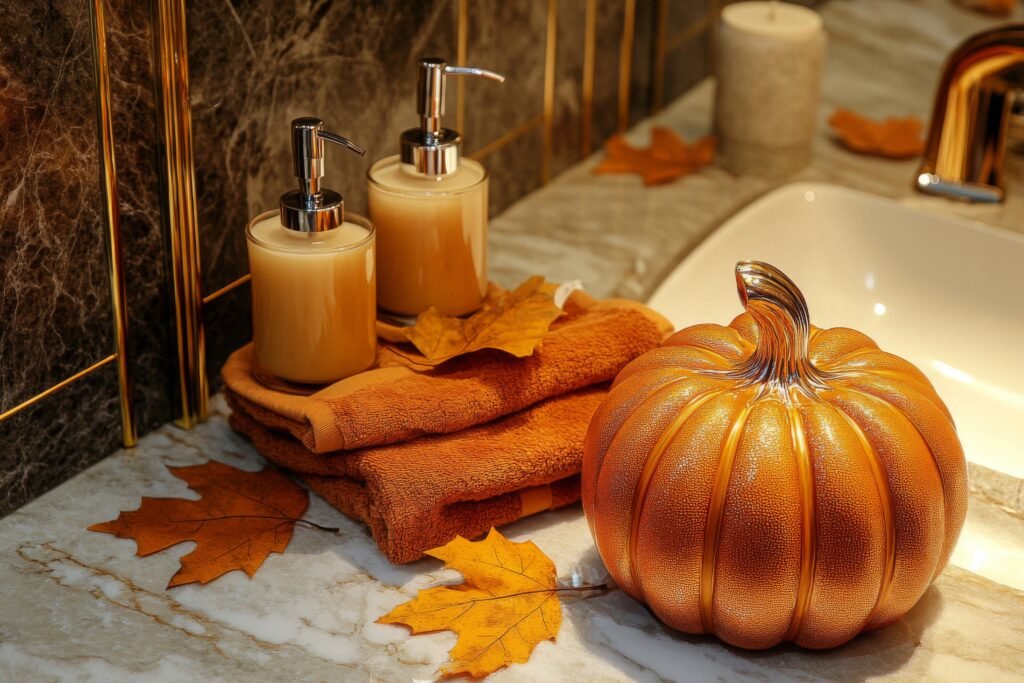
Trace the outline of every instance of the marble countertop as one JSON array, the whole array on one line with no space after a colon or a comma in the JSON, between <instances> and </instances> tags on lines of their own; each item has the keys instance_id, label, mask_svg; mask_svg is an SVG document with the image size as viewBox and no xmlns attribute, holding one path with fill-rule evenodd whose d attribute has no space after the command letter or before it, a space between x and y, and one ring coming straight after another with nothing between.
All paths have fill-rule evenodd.
<instances>
[{"instance_id":1,"label":"marble countertop","mask_svg":"<svg viewBox=\"0 0 1024 683\"><path fill-rule=\"evenodd\" d=\"M450 577L432 559L397 568L383 559L365 530L313 495L307 519L342 529L338 536L298 527L285 554L271 556L252 580L236 571L202 587L163 588L190 543L144 558L134 557L134 542L86 532L85 527L137 506L140 496L188 496L186 486L165 468L215 459L244 469L258 469L262 462L248 443L228 429L224 401L217 396L210 420L190 432L167 425L143 438L136 449L119 452L0 521L0 681L302 681L431 679L456 639L451 632L410 637L406 628L374 624L376 619L423 588ZM541 643L528 663L499 671L493 681L831 680L972 681L1024 680L1024 592L951 565L904 620L829 652L811 652L788 646L754 654L728 647L713 639L670 632L621 591L564 601L564 621L557 643ZM664 187L644 188L635 177L593 176L594 159L581 163L492 222L493 275L509 284L537 271L554 280L581 278L593 294L645 298L674 265L722 220L776 184L711 169ZM830 39L821 121L837 105L877 116L912 113L927 119L940 61L961 38L989 23L942 0L899 2L889 0L832 1L823 11ZM531 539L554 560L564 582L601 582L605 574L578 506L525 519L502 530L513 540ZM942 202L910 194L914 163L864 159L833 146L822 126L813 165L797 179L833 182L912 202ZM691 138L708 132L712 84L707 81L630 134L642 143L651 124L669 125ZM1016 184L1004 206L974 207L942 203L942 208L1024 232L1024 184ZM1024 538L1022 518L975 494L967 524L996 529L1019 544Z\"/></svg>"}]
</instances>

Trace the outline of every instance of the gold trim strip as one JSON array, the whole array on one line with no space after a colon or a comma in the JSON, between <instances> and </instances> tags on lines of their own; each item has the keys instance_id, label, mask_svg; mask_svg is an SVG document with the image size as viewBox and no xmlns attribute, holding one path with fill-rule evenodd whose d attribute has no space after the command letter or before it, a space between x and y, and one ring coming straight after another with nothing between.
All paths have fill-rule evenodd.
<instances>
[{"instance_id":1,"label":"gold trim strip","mask_svg":"<svg viewBox=\"0 0 1024 683\"><path fill-rule=\"evenodd\" d=\"M465 66L468 62L468 0L459 0L458 5L457 32L457 64ZM463 131L465 120L465 78L456 78L455 82L456 88L456 130Z\"/></svg>"},{"instance_id":2,"label":"gold trim strip","mask_svg":"<svg viewBox=\"0 0 1024 683\"><path fill-rule=\"evenodd\" d=\"M63 388L118 359L116 353L111 355L78 372L50 387L39 394L30 398L0 414L0 423L27 408L28 408L58 391Z\"/></svg>"},{"instance_id":3,"label":"gold trim strip","mask_svg":"<svg viewBox=\"0 0 1024 683\"><path fill-rule=\"evenodd\" d=\"M241 286L247 283L251 280L251 274L247 274L224 286L203 298L203 305L207 304L215 300Z\"/></svg>"},{"instance_id":4,"label":"gold trim strip","mask_svg":"<svg viewBox=\"0 0 1024 683\"><path fill-rule=\"evenodd\" d=\"M666 39L665 52L667 53L674 50L684 43L708 29L716 15L714 12L709 12L699 20L687 26L683 29L672 36Z\"/></svg>"},{"instance_id":5,"label":"gold trim strip","mask_svg":"<svg viewBox=\"0 0 1024 683\"><path fill-rule=\"evenodd\" d=\"M110 357L116 360L119 389L120 417L122 442L125 447L133 447L138 439L134 407L132 379L128 361L128 321L121 227L120 222L109 73L104 0L92 0L90 7L90 23L92 35L98 138L98 152L101 170L100 183L106 232L108 270L114 328L115 353Z\"/></svg>"},{"instance_id":6,"label":"gold trim strip","mask_svg":"<svg viewBox=\"0 0 1024 683\"><path fill-rule=\"evenodd\" d=\"M597 0L587 0L585 14L585 28L582 83L581 88L581 152L584 157L588 156L592 149L593 93L594 87L596 52L596 32Z\"/></svg>"},{"instance_id":7,"label":"gold trim strip","mask_svg":"<svg viewBox=\"0 0 1024 683\"><path fill-rule=\"evenodd\" d=\"M484 147L468 156L473 160L480 161L511 142L543 124L545 116L541 113L536 115L527 121L489 143Z\"/></svg>"},{"instance_id":8,"label":"gold trim strip","mask_svg":"<svg viewBox=\"0 0 1024 683\"><path fill-rule=\"evenodd\" d=\"M201 275L195 190L195 174L192 141L185 7L181 0L152 0L157 111L162 157L161 189L164 193L164 221L169 247L169 278L174 304L174 325L176 335L180 425L189 428L206 417L208 393L205 363L205 343L202 315Z\"/></svg>"},{"instance_id":9,"label":"gold trim strip","mask_svg":"<svg viewBox=\"0 0 1024 683\"><path fill-rule=\"evenodd\" d=\"M666 56L666 29L665 24L667 16L667 0L659 0L656 12L655 55L652 70L652 84L651 107L652 113L658 112L662 106L664 94L664 71Z\"/></svg>"},{"instance_id":10,"label":"gold trim strip","mask_svg":"<svg viewBox=\"0 0 1024 683\"><path fill-rule=\"evenodd\" d=\"M618 91L618 132L624 132L629 126L630 89L631 83L632 56L635 26L636 0L625 0L625 12L622 37L620 43L619 84Z\"/></svg>"},{"instance_id":11,"label":"gold trim strip","mask_svg":"<svg viewBox=\"0 0 1024 683\"><path fill-rule=\"evenodd\" d=\"M705 528L701 567L699 598L701 609L702 625L705 633L714 633L713 610L713 601L718 547L721 534L724 506L739 442L754 404L749 400L736 417L724 444L713 484L708 516L705 522Z\"/></svg>"},{"instance_id":12,"label":"gold trim strip","mask_svg":"<svg viewBox=\"0 0 1024 683\"><path fill-rule=\"evenodd\" d=\"M816 564L816 503L813 468L802 417L797 407L791 403L788 409L793 443L796 453L802 518L801 527L801 566L797 597L790 625L784 639L788 641L796 640L811 602Z\"/></svg>"},{"instance_id":13,"label":"gold trim strip","mask_svg":"<svg viewBox=\"0 0 1024 683\"><path fill-rule=\"evenodd\" d=\"M550 181L553 150L554 128L554 109L557 39L557 0L548 0L545 53L543 105L543 120L544 128L541 164L541 181L544 185Z\"/></svg>"}]
</instances>

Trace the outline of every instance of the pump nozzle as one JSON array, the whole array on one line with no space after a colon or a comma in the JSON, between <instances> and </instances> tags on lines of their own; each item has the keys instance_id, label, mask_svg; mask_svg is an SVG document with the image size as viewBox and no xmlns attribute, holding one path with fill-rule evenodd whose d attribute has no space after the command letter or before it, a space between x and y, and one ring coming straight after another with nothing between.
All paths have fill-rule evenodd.
<instances>
[{"instance_id":1,"label":"pump nozzle","mask_svg":"<svg viewBox=\"0 0 1024 683\"><path fill-rule=\"evenodd\" d=\"M461 138L459 132L441 127L441 121L445 108L446 76L475 76L504 83L505 77L489 70L473 67L449 66L442 58L424 57L418 61L417 102L417 112L420 117L420 128L405 131L400 138L401 160L411 172L432 177L450 174L456 170L459 162Z\"/></svg>"},{"instance_id":2,"label":"pump nozzle","mask_svg":"<svg viewBox=\"0 0 1024 683\"><path fill-rule=\"evenodd\" d=\"M365 155L366 150L357 144L339 135L323 130L323 120L310 117L302 117L293 120L291 125L294 169L299 182L299 189L288 192L281 196L280 205L281 210L280 217L282 225L287 228L303 232L317 232L333 229L344 221L343 197L338 193L320 186L320 179L324 174L324 140L346 147L361 156Z\"/></svg>"}]
</instances>

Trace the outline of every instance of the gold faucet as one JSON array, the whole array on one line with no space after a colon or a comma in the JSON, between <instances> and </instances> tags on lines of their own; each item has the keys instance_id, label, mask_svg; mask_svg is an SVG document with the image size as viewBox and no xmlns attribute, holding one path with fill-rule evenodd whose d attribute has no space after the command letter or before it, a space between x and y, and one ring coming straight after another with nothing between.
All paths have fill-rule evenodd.
<instances>
[{"instance_id":1,"label":"gold faucet","mask_svg":"<svg viewBox=\"0 0 1024 683\"><path fill-rule=\"evenodd\" d=\"M979 33L969 38L953 51L945 64L936 94L928 137L923 158L915 183L918 191L971 202L1000 202L1004 200L1003 169L1007 128L1013 102L1013 88L1002 76L1011 66L1024 62L1024 24L1009 24Z\"/></svg>"}]
</instances>

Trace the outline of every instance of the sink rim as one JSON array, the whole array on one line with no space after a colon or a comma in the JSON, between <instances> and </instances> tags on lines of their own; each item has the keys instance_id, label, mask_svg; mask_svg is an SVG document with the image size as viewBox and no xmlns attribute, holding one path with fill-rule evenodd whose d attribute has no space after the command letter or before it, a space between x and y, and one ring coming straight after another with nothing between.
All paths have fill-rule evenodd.
<instances>
[{"instance_id":1,"label":"sink rim","mask_svg":"<svg viewBox=\"0 0 1024 683\"><path fill-rule=\"evenodd\" d=\"M687 263L699 257L729 235L747 214L759 209L763 205L796 195L812 192L834 193L877 205L895 206L902 210L935 215L971 230L1024 245L1024 235L974 218L943 210L938 207L949 204L950 200L941 198L910 195L897 198L885 196L833 183L813 181L793 181L772 188L752 198L715 224L700 242L680 259L667 268L654 289L644 301L650 305L661 295L672 279Z\"/></svg>"}]
</instances>

